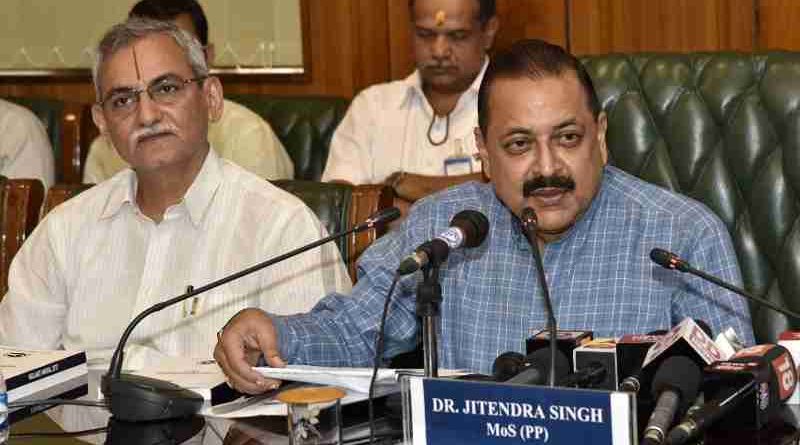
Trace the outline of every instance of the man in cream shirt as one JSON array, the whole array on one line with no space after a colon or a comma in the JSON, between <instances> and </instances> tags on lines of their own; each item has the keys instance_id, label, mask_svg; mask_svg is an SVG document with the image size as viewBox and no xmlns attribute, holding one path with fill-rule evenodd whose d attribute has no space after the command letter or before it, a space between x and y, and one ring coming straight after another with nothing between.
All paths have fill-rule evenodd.
<instances>
[{"instance_id":1,"label":"man in cream shirt","mask_svg":"<svg viewBox=\"0 0 800 445\"><path fill-rule=\"evenodd\" d=\"M220 119L209 126L208 140L221 157L229 160L267 180L290 179L294 178L294 167L290 157L268 123L250 109L229 100L225 100L223 113ZM207 64L210 65L214 55L214 45L208 42L208 25L206 17L200 4L195 0L141 0L132 7L128 16L168 21L196 37L203 46ZM93 141L90 147L83 176L83 183L98 183L109 178L129 165L118 154L107 138L100 136Z\"/></svg>"},{"instance_id":2,"label":"man in cream shirt","mask_svg":"<svg viewBox=\"0 0 800 445\"><path fill-rule=\"evenodd\" d=\"M477 94L488 59L487 52L499 27L494 0L416 0L409 2L416 69L407 79L371 86L356 96L345 117L333 135L329 155L322 181L341 181L357 184L388 183L402 200L395 204L411 203L431 193L468 180L482 180L482 172L473 132L477 125Z\"/></svg>"},{"instance_id":3,"label":"man in cream shirt","mask_svg":"<svg viewBox=\"0 0 800 445\"><path fill-rule=\"evenodd\" d=\"M0 304L0 343L35 348L85 350L92 365L104 366L128 322L145 308L226 275L323 237L327 233L310 210L300 200L217 155L207 140L209 122L218 121L223 111L222 88L217 78L210 77L199 41L169 22L134 19L110 29L99 45L94 79L98 101L93 107L93 117L102 134L113 142L123 159L132 166L56 208L42 221L14 259L9 276L9 290ZM331 243L162 311L145 320L133 333L125 364L127 369L154 365L162 356L209 357L216 340L216 332L240 309L254 305L287 314L308 310L326 293L350 288L350 281L335 244Z\"/></svg>"}]
</instances>

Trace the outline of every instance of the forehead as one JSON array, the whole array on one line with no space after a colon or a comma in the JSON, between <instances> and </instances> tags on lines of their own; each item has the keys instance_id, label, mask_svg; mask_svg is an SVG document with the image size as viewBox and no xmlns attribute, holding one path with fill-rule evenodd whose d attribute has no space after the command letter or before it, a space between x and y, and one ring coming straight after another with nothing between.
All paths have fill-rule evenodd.
<instances>
[{"instance_id":1,"label":"forehead","mask_svg":"<svg viewBox=\"0 0 800 445\"><path fill-rule=\"evenodd\" d=\"M416 0L414 4L413 16L413 20L416 26L420 26L428 28L461 28L471 26L477 19L479 12L479 2L476 0Z\"/></svg>"},{"instance_id":2,"label":"forehead","mask_svg":"<svg viewBox=\"0 0 800 445\"><path fill-rule=\"evenodd\" d=\"M115 88L134 86L147 83L151 80L169 73L186 78L192 77L192 70L187 56L180 46L168 34L155 34L136 40L131 44L120 49L109 57L102 66L101 73L102 92L105 93Z\"/></svg>"},{"instance_id":3,"label":"forehead","mask_svg":"<svg viewBox=\"0 0 800 445\"><path fill-rule=\"evenodd\" d=\"M521 126L543 130L551 128L573 118L579 123L586 123L594 119L588 104L586 93L574 72L566 72L557 76L549 76L534 79L526 76L518 77L500 77L495 79L489 92L489 128L500 129Z\"/></svg>"}]
</instances>

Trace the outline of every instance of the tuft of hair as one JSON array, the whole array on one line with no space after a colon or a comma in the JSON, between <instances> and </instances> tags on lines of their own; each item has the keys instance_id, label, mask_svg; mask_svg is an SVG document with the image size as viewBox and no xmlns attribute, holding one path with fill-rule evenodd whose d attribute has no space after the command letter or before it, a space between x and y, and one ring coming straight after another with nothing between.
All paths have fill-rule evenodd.
<instances>
[{"instance_id":1,"label":"tuft of hair","mask_svg":"<svg viewBox=\"0 0 800 445\"><path fill-rule=\"evenodd\" d=\"M569 73L575 74L586 94L588 106L596 120L601 111L600 103L593 85L591 78L585 68L576 57L561 47L538 39L525 39L516 42L507 49L497 51L491 58L481 83L478 96L478 122L482 133L486 135L489 117L489 96L493 83L500 78L521 78L525 77L536 80L548 77L557 77Z\"/></svg>"},{"instance_id":2,"label":"tuft of hair","mask_svg":"<svg viewBox=\"0 0 800 445\"><path fill-rule=\"evenodd\" d=\"M479 7L478 19L481 25L481 26L485 26L488 21L493 17L496 16L496 0L475 0L478 1ZM409 10L413 18L413 11L415 0L408 0Z\"/></svg>"},{"instance_id":3,"label":"tuft of hair","mask_svg":"<svg viewBox=\"0 0 800 445\"><path fill-rule=\"evenodd\" d=\"M135 17L116 25L109 29L98 44L95 55L95 61L92 68L92 74L97 100L101 101L102 83L101 72L104 63L112 56L120 50L129 46L142 39L153 35L162 34L169 35L183 51L192 70L194 77L208 77L208 68L202 46L196 38L189 33L179 28L170 22Z\"/></svg>"},{"instance_id":4,"label":"tuft of hair","mask_svg":"<svg viewBox=\"0 0 800 445\"><path fill-rule=\"evenodd\" d=\"M131 9L129 13L129 18L138 17L166 21L172 21L182 14L188 14L191 18L192 22L197 33L200 43L204 46L208 46L208 22L201 5L195 0L140 0Z\"/></svg>"}]
</instances>

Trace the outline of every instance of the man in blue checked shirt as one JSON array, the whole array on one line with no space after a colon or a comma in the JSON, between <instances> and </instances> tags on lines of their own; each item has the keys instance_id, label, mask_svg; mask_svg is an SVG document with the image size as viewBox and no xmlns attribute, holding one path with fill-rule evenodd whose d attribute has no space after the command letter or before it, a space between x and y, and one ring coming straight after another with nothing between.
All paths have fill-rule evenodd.
<instances>
[{"instance_id":1,"label":"man in blue checked shirt","mask_svg":"<svg viewBox=\"0 0 800 445\"><path fill-rule=\"evenodd\" d=\"M506 350L524 350L524 339L546 325L543 299L528 242L521 231L518 215L523 207L531 206L538 215L540 231L538 240L560 328L593 330L597 336L615 336L668 328L688 316L703 319L715 333L730 325L748 345L754 342L748 307L740 297L698 279L660 268L648 260L649 251L656 246L675 252L698 267L731 282L741 283L740 272L728 233L722 222L700 203L645 182L607 165L606 121L587 73L576 59L561 48L538 40L525 40L497 54L488 67L479 92L479 128L475 136L491 184L468 183L419 201L399 229L376 241L359 262L359 279L350 296L333 294L320 301L310 313L279 317L253 308L241 312L224 327L214 354L235 388L255 394L278 384L253 372L250 366L262 352L270 366L299 363L329 366L369 366L372 362L383 302L399 262L419 245L446 230L452 216L465 208L483 212L491 222L488 236L480 247L452 252L440 275L443 292L439 338L440 366L489 373L494 357ZM415 289L420 275L410 275L399 282L387 320L385 358L415 347L420 329L415 314Z\"/></svg>"}]
</instances>

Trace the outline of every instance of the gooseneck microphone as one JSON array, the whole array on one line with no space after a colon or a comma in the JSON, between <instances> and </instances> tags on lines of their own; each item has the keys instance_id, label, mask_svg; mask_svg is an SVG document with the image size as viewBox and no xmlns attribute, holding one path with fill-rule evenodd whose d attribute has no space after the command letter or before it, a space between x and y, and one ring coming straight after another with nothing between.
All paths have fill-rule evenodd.
<instances>
[{"instance_id":1,"label":"gooseneck microphone","mask_svg":"<svg viewBox=\"0 0 800 445\"><path fill-rule=\"evenodd\" d=\"M189 298L193 297L319 246L352 233L363 231L393 220L400 216L400 212L395 206L373 214L362 223L265 261L198 288L189 287L186 293L156 304L144 310L132 320L123 333L111 359L108 373L103 376L101 382L102 393L109 402L110 411L115 418L131 422L162 420L191 416L197 413L203 405L203 399L200 395L169 382L121 372L125 345L134 328L147 316Z\"/></svg>"},{"instance_id":2,"label":"gooseneck microphone","mask_svg":"<svg viewBox=\"0 0 800 445\"><path fill-rule=\"evenodd\" d=\"M557 324L550 296L543 264L537 241L538 219L534 210L530 207L524 207L521 212L520 218L523 230L531 248L532 253L534 257L539 282L542 289L547 317L547 327L549 334L550 363L556 363L557 335ZM552 387L556 386L556 370L554 365L549 368L548 385Z\"/></svg>"},{"instance_id":3,"label":"gooseneck microphone","mask_svg":"<svg viewBox=\"0 0 800 445\"><path fill-rule=\"evenodd\" d=\"M695 268L691 266L688 262L671 252L658 248L653 248L650 253L650 259L655 263L665 268L677 270L681 272L692 274L757 303L770 308L775 311L795 319L800 319L800 314L792 311L784 307L779 306L769 301L754 295L745 290Z\"/></svg>"},{"instance_id":4,"label":"gooseneck microphone","mask_svg":"<svg viewBox=\"0 0 800 445\"><path fill-rule=\"evenodd\" d=\"M453 217L447 230L433 239L422 244L410 255L403 259L397 269L397 273L404 275L410 274L419 270L431 263L440 264L447 260L450 251L463 247L471 248L479 246L485 238L489 229L489 223L485 215L475 210L463 210Z\"/></svg>"}]
</instances>

